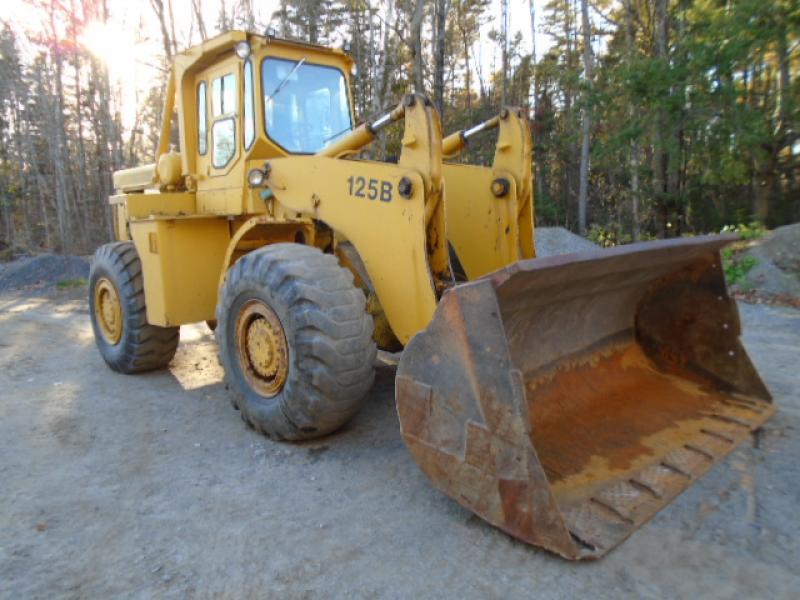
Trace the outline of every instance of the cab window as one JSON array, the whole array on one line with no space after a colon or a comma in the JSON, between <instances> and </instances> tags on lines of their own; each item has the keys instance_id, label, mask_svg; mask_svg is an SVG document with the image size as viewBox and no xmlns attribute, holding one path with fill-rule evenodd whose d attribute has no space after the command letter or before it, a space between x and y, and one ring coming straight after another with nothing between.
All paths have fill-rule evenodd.
<instances>
[{"instance_id":1,"label":"cab window","mask_svg":"<svg viewBox=\"0 0 800 600\"><path fill-rule=\"evenodd\" d=\"M255 137L254 89L253 88L253 68L252 61L248 60L244 66L244 105L243 109L244 145L245 149L249 149L253 144Z\"/></svg>"},{"instance_id":2,"label":"cab window","mask_svg":"<svg viewBox=\"0 0 800 600\"><path fill-rule=\"evenodd\" d=\"M198 85L197 92L198 122L198 151L200 155L205 155L207 152L207 135L208 131L206 102L207 90L207 84L203 81Z\"/></svg>"},{"instance_id":3,"label":"cab window","mask_svg":"<svg viewBox=\"0 0 800 600\"><path fill-rule=\"evenodd\" d=\"M212 130L212 165L216 168L223 168L229 163L236 153L235 114L237 102L236 74L230 73L212 80L212 96L211 100L213 121Z\"/></svg>"},{"instance_id":4,"label":"cab window","mask_svg":"<svg viewBox=\"0 0 800 600\"><path fill-rule=\"evenodd\" d=\"M266 133L275 142L289 152L304 153L316 153L352 129L352 123L345 77L339 69L327 66L308 63L304 58L299 61L272 58L267 58L262 62L261 71Z\"/></svg>"}]
</instances>

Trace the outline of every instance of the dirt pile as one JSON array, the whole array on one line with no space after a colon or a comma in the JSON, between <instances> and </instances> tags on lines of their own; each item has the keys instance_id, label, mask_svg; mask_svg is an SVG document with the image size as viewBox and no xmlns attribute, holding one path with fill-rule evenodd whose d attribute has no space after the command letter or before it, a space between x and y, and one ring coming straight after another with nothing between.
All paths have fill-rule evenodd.
<instances>
[{"instance_id":1,"label":"dirt pile","mask_svg":"<svg viewBox=\"0 0 800 600\"><path fill-rule=\"evenodd\" d=\"M80 285L88 278L89 270L89 259L77 256L63 256L51 254L43 254L33 257L25 257L3 265L0 269L0 293L15 290L47 290L56 287L69 287Z\"/></svg>"}]
</instances>

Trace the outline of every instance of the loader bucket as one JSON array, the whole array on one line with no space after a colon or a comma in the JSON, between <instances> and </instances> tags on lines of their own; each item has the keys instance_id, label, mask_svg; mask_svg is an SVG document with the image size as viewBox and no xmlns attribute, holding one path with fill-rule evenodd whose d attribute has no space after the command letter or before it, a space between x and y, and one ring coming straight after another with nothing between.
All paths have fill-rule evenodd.
<instances>
[{"instance_id":1,"label":"loader bucket","mask_svg":"<svg viewBox=\"0 0 800 600\"><path fill-rule=\"evenodd\" d=\"M410 341L401 357L396 380L396 396L402 436L418 465L439 489L476 514L515 537L572 559L596 559L617 545L742 442L774 412L770 396L739 340L740 326L736 304L728 295L718 252L732 237L710 236L637 244L600 251L521 261L475 281L456 286L444 294L429 326Z\"/></svg>"}]
</instances>

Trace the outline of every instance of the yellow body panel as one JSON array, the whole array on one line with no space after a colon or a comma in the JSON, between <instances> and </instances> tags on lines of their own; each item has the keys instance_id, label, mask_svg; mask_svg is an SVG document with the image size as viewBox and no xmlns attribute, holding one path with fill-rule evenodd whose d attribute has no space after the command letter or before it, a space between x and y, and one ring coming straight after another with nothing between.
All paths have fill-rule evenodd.
<instances>
[{"instance_id":1,"label":"yellow body panel","mask_svg":"<svg viewBox=\"0 0 800 600\"><path fill-rule=\"evenodd\" d=\"M352 161L312 156L304 157L298 156L271 160L271 186L278 201L289 209L309 215L324 222L352 242L362 259L391 326L399 340L404 343L427 325L435 309L436 299L426 252L425 201L423 180L417 171L396 165L364 161ZM391 202L350 195L350 177L390 183L393 193ZM402 177L411 179L414 192L409 199L401 198L396 189Z\"/></svg>"},{"instance_id":2,"label":"yellow body panel","mask_svg":"<svg viewBox=\"0 0 800 600\"><path fill-rule=\"evenodd\" d=\"M133 192L142 191L150 187L154 184L156 176L156 165L152 164L116 171L113 175L113 182L115 189L124 192Z\"/></svg>"},{"instance_id":3,"label":"yellow body panel","mask_svg":"<svg viewBox=\"0 0 800 600\"><path fill-rule=\"evenodd\" d=\"M151 324L165 327L214 319L219 278L223 261L230 238L228 220L221 218L156 219L131 221L130 231L142 264L147 310L147 320Z\"/></svg>"},{"instance_id":4,"label":"yellow body panel","mask_svg":"<svg viewBox=\"0 0 800 600\"><path fill-rule=\"evenodd\" d=\"M500 116L492 118L481 125L481 130L498 129L493 167L486 167L451 163L443 165L447 192L447 233L467 276L471 280L511 264L519 260L535 256L531 170L532 146L528 124L518 109L505 109ZM445 156L454 156L461 152L468 144L463 131L448 136L441 142ZM492 192L492 184L497 180L504 180L508 188L505 194L499 197Z\"/></svg>"},{"instance_id":5,"label":"yellow body panel","mask_svg":"<svg viewBox=\"0 0 800 600\"><path fill-rule=\"evenodd\" d=\"M498 173L505 173L514 178L516 185L517 217L519 234L520 258L535 258L535 238L533 216L532 157L532 142L528 123L519 109L508 109L505 118L501 117L499 124L499 129L493 168Z\"/></svg>"},{"instance_id":6,"label":"yellow body panel","mask_svg":"<svg viewBox=\"0 0 800 600\"><path fill-rule=\"evenodd\" d=\"M115 239L119 241L126 241L130 240L130 236L128 228L127 200L128 195L123 194L111 196L109 200L112 210L112 216Z\"/></svg>"},{"instance_id":7,"label":"yellow body panel","mask_svg":"<svg viewBox=\"0 0 800 600\"><path fill-rule=\"evenodd\" d=\"M254 249L271 244L277 243L296 242L300 234L305 242L312 245L315 243L315 232L313 224L309 219L277 219L268 215L258 215L249 219L240 225L231 238L226 251L221 270L219 283L220 287L224 284L228 269L242 255Z\"/></svg>"},{"instance_id":8,"label":"yellow body panel","mask_svg":"<svg viewBox=\"0 0 800 600\"><path fill-rule=\"evenodd\" d=\"M196 214L195 194L186 192L177 192L173 193L151 193L125 194L112 197L111 205L125 205L127 217L132 220L139 220L154 217L166 217L189 216Z\"/></svg>"},{"instance_id":9,"label":"yellow body panel","mask_svg":"<svg viewBox=\"0 0 800 600\"><path fill-rule=\"evenodd\" d=\"M514 180L509 178L510 187L506 195L498 198L491 192L491 185L497 175L491 169L477 166L445 163L443 171L447 193L446 214L448 238L452 245L468 279L472 280L519 260L516 190Z\"/></svg>"}]
</instances>

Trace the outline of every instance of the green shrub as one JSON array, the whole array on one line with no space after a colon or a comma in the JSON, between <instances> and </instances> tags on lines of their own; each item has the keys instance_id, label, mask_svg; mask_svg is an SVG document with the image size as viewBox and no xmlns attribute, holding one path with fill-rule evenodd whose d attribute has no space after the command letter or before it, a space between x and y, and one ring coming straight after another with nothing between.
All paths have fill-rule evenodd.
<instances>
[{"instance_id":1,"label":"green shrub","mask_svg":"<svg viewBox=\"0 0 800 600\"><path fill-rule=\"evenodd\" d=\"M733 248L728 247L722 250L722 257L723 267L727 283L730 285L739 284L745 284L749 271L759 263L754 257L735 252Z\"/></svg>"},{"instance_id":2,"label":"green shrub","mask_svg":"<svg viewBox=\"0 0 800 600\"><path fill-rule=\"evenodd\" d=\"M631 236L627 233L623 233L618 236L616 228L607 228L597 224L593 224L586 236L589 240L602 247L609 247L632 242Z\"/></svg>"},{"instance_id":3,"label":"green shrub","mask_svg":"<svg viewBox=\"0 0 800 600\"><path fill-rule=\"evenodd\" d=\"M761 238L767 231L763 224L756 222L752 222L749 224L727 225L723 227L720 233L735 233L739 234L742 240L752 240Z\"/></svg>"}]
</instances>

